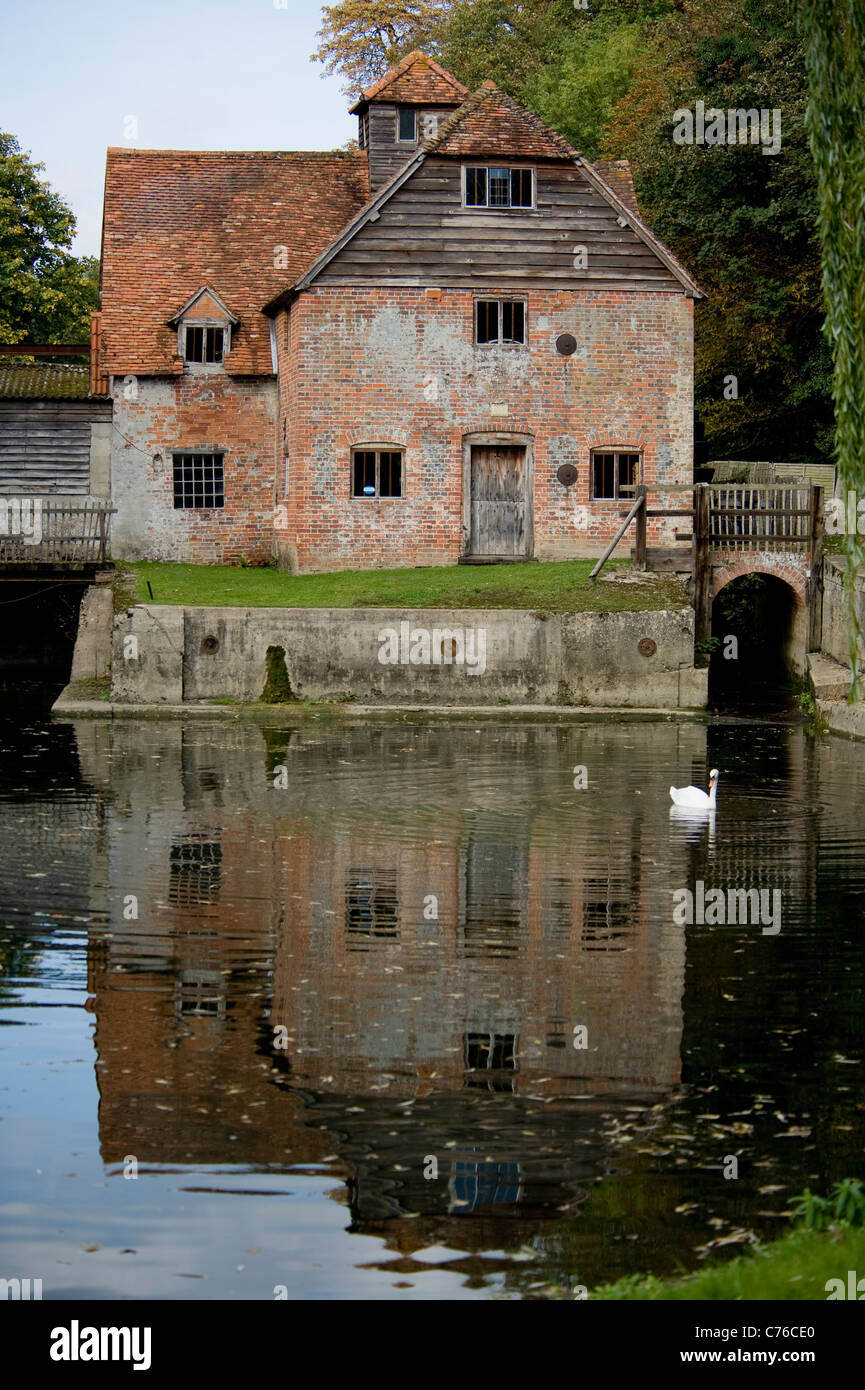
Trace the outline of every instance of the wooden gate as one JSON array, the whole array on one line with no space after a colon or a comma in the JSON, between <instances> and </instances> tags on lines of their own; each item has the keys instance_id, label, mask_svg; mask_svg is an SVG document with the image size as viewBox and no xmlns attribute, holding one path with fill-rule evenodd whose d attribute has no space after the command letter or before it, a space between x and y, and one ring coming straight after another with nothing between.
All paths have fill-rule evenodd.
<instances>
[{"instance_id":1,"label":"wooden gate","mask_svg":"<svg viewBox=\"0 0 865 1390\"><path fill-rule=\"evenodd\" d=\"M471 449L471 482L470 552L471 557L528 558L530 529L529 516L528 475L525 446L492 445L473 445Z\"/></svg>"}]
</instances>

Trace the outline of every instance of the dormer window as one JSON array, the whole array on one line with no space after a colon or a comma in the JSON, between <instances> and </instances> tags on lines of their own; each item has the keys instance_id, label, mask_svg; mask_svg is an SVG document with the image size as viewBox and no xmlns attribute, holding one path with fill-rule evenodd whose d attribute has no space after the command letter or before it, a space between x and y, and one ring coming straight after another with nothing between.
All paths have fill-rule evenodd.
<instances>
[{"instance_id":1,"label":"dormer window","mask_svg":"<svg viewBox=\"0 0 865 1390\"><path fill-rule=\"evenodd\" d=\"M193 295L169 321L169 325L177 330L177 351L187 370L224 370L224 363L232 344L232 330L238 326L238 321L216 292L208 286L204 286Z\"/></svg>"},{"instance_id":2,"label":"dormer window","mask_svg":"<svg viewBox=\"0 0 865 1390\"><path fill-rule=\"evenodd\" d=\"M464 203L466 207L499 209L504 208L532 208L534 204L534 173L533 169L490 166L469 166L464 169Z\"/></svg>"},{"instance_id":3,"label":"dormer window","mask_svg":"<svg viewBox=\"0 0 865 1390\"><path fill-rule=\"evenodd\" d=\"M406 143L417 143L417 113L414 108L402 107L398 109L398 141Z\"/></svg>"},{"instance_id":4,"label":"dormer window","mask_svg":"<svg viewBox=\"0 0 865 1390\"><path fill-rule=\"evenodd\" d=\"M222 363L225 331L223 327L207 326L197 326L187 323L185 327L185 344L184 359L188 362L215 364Z\"/></svg>"}]
</instances>

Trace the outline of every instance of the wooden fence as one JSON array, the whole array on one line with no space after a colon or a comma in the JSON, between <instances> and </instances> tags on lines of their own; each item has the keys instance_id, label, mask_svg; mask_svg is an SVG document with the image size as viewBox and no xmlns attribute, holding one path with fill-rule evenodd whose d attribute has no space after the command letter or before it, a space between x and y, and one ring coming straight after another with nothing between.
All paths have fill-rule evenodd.
<instances>
[{"instance_id":1,"label":"wooden fence","mask_svg":"<svg viewBox=\"0 0 865 1390\"><path fill-rule=\"evenodd\" d=\"M693 564L695 623L695 642L702 643L709 637L711 630L711 611L712 565L718 563L716 551L785 551L808 555L807 599L808 603L808 650L819 650L821 639L822 605L823 487L733 486L698 484L694 494Z\"/></svg>"},{"instance_id":2,"label":"wooden fence","mask_svg":"<svg viewBox=\"0 0 865 1390\"><path fill-rule=\"evenodd\" d=\"M110 517L114 511L107 500L85 499L63 502L49 498L13 496L0 494L0 566L51 564L55 565L104 563L107 557Z\"/></svg>"},{"instance_id":3,"label":"wooden fence","mask_svg":"<svg viewBox=\"0 0 865 1390\"><path fill-rule=\"evenodd\" d=\"M710 546L716 549L749 550L764 549L809 550L811 542L811 511L812 489L782 486L721 486L710 486Z\"/></svg>"},{"instance_id":4,"label":"wooden fence","mask_svg":"<svg viewBox=\"0 0 865 1390\"><path fill-rule=\"evenodd\" d=\"M823 488L819 486L745 486L698 484L694 490L694 508L656 509L647 507L648 489L638 485L633 504L608 547L591 572L590 578L596 577L633 522L635 526L635 569L647 568L647 518L693 518L693 602L695 610L695 642L704 643L711 633L712 565L723 562L716 552L773 550L808 554L808 650L818 650L821 642L822 602Z\"/></svg>"}]
</instances>

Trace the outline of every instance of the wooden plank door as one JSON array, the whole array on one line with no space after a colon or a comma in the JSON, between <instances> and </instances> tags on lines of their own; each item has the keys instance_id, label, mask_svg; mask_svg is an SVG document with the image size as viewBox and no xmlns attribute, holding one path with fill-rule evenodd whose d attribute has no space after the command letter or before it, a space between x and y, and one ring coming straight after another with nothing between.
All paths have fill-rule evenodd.
<instances>
[{"instance_id":1,"label":"wooden plank door","mask_svg":"<svg viewBox=\"0 0 865 1390\"><path fill-rule=\"evenodd\" d=\"M475 445L471 452L471 556L526 557L528 548L528 510L526 452L525 446Z\"/></svg>"}]
</instances>

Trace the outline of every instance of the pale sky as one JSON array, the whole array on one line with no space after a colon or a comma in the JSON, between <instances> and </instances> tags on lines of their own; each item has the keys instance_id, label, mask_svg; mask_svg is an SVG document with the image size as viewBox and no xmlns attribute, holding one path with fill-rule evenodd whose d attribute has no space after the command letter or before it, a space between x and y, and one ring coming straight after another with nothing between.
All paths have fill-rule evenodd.
<instances>
[{"instance_id":1,"label":"pale sky","mask_svg":"<svg viewBox=\"0 0 865 1390\"><path fill-rule=\"evenodd\" d=\"M322 15L319 0L78 0L5 0L0 13L3 50L3 85L0 94L0 128L15 135L24 150L46 166L43 175L72 208L79 226L73 249L77 254L99 255L105 158L107 146L191 149L308 150L336 148L357 135L357 119L349 116L339 76L322 80L323 69L310 61ZM128 138L129 116L137 122L138 139Z\"/></svg>"}]
</instances>

